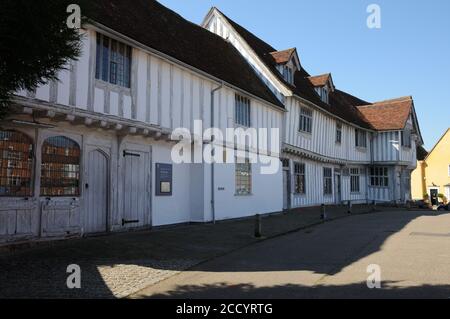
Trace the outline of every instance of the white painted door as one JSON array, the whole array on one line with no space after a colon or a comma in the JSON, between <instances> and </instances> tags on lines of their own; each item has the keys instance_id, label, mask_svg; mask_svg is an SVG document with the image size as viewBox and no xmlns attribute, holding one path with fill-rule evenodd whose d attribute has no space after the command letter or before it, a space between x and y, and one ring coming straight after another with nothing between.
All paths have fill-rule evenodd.
<instances>
[{"instance_id":1,"label":"white painted door","mask_svg":"<svg viewBox=\"0 0 450 319\"><path fill-rule=\"evenodd\" d=\"M122 225L126 228L131 228L147 226L151 224L151 209L150 211L151 195L149 192L149 170L150 164L149 157L149 153L140 151L128 150L123 152L124 162L123 191L123 216Z\"/></svg>"},{"instance_id":2,"label":"white painted door","mask_svg":"<svg viewBox=\"0 0 450 319\"><path fill-rule=\"evenodd\" d=\"M97 149L95 149L88 152L87 159L87 177L85 185L85 197L84 232L88 234L106 232L108 223L108 185L109 165L107 156L101 151Z\"/></svg>"},{"instance_id":3,"label":"white painted door","mask_svg":"<svg viewBox=\"0 0 450 319\"><path fill-rule=\"evenodd\" d=\"M339 205L342 203L341 186L341 177L340 172L339 174L335 174L335 181L334 185L335 189L335 202L338 206Z\"/></svg>"},{"instance_id":4,"label":"white painted door","mask_svg":"<svg viewBox=\"0 0 450 319\"><path fill-rule=\"evenodd\" d=\"M445 189L445 195L447 199L447 203L448 202L450 201L450 186L446 186Z\"/></svg>"}]
</instances>

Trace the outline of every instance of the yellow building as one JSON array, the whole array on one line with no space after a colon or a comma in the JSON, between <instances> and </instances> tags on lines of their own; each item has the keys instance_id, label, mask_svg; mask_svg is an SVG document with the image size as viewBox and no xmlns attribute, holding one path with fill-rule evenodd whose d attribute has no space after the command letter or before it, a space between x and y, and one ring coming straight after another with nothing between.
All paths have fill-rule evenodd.
<instances>
[{"instance_id":1,"label":"yellow building","mask_svg":"<svg viewBox=\"0 0 450 319\"><path fill-rule=\"evenodd\" d=\"M421 151L418 151L418 166L413 172L411 178L413 199L424 199L426 193L432 205L436 205L438 201L445 201L450 200L450 127L434 147L428 155L424 154L420 156ZM442 198L441 193L446 198Z\"/></svg>"}]
</instances>

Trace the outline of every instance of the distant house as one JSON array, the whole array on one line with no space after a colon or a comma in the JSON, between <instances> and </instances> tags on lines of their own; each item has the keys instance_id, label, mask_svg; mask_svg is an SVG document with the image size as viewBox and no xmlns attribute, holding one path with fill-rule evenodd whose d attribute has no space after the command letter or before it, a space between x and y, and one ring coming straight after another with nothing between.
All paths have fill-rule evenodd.
<instances>
[{"instance_id":1,"label":"distant house","mask_svg":"<svg viewBox=\"0 0 450 319\"><path fill-rule=\"evenodd\" d=\"M418 165L417 169L413 171L411 178L412 186L412 195L414 199L422 199L425 197L429 197L431 204L436 205L438 201L449 200L450 198L450 127L434 147L429 154L423 153L423 150L418 151ZM445 195L444 199L439 194Z\"/></svg>"}]
</instances>

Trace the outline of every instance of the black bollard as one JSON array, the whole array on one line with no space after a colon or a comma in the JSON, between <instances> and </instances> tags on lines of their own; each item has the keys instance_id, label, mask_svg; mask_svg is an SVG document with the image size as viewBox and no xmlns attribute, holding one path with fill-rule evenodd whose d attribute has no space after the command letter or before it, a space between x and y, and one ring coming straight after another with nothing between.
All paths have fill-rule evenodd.
<instances>
[{"instance_id":1,"label":"black bollard","mask_svg":"<svg viewBox=\"0 0 450 319\"><path fill-rule=\"evenodd\" d=\"M255 229L254 234L256 238L261 238L262 236L262 219L260 214L256 214L255 217Z\"/></svg>"},{"instance_id":2,"label":"black bollard","mask_svg":"<svg viewBox=\"0 0 450 319\"><path fill-rule=\"evenodd\" d=\"M323 203L321 206L321 218L322 220L326 220L327 218L327 216L325 206Z\"/></svg>"}]
</instances>

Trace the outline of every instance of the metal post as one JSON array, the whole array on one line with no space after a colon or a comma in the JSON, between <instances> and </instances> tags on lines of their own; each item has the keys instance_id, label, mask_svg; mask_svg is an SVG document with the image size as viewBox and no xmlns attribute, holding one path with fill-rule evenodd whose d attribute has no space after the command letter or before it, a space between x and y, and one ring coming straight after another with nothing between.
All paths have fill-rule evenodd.
<instances>
[{"instance_id":1,"label":"metal post","mask_svg":"<svg viewBox=\"0 0 450 319\"><path fill-rule=\"evenodd\" d=\"M349 199L348 204L348 214L352 214L352 203Z\"/></svg>"},{"instance_id":2,"label":"metal post","mask_svg":"<svg viewBox=\"0 0 450 319\"><path fill-rule=\"evenodd\" d=\"M327 218L326 209L324 204L322 204L321 207L321 218L322 220L326 220Z\"/></svg>"},{"instance_id":3,"label":"metal post","mask_svg":"<svg viewBox=\"0 0 450 319\"><path fill-rule=\"evenodd\" d=\"M256 238L261 238L262 236L262 219L260 214L256 214L255 217L255 230L254 234Z\"/></svg>"}]
</instances>

